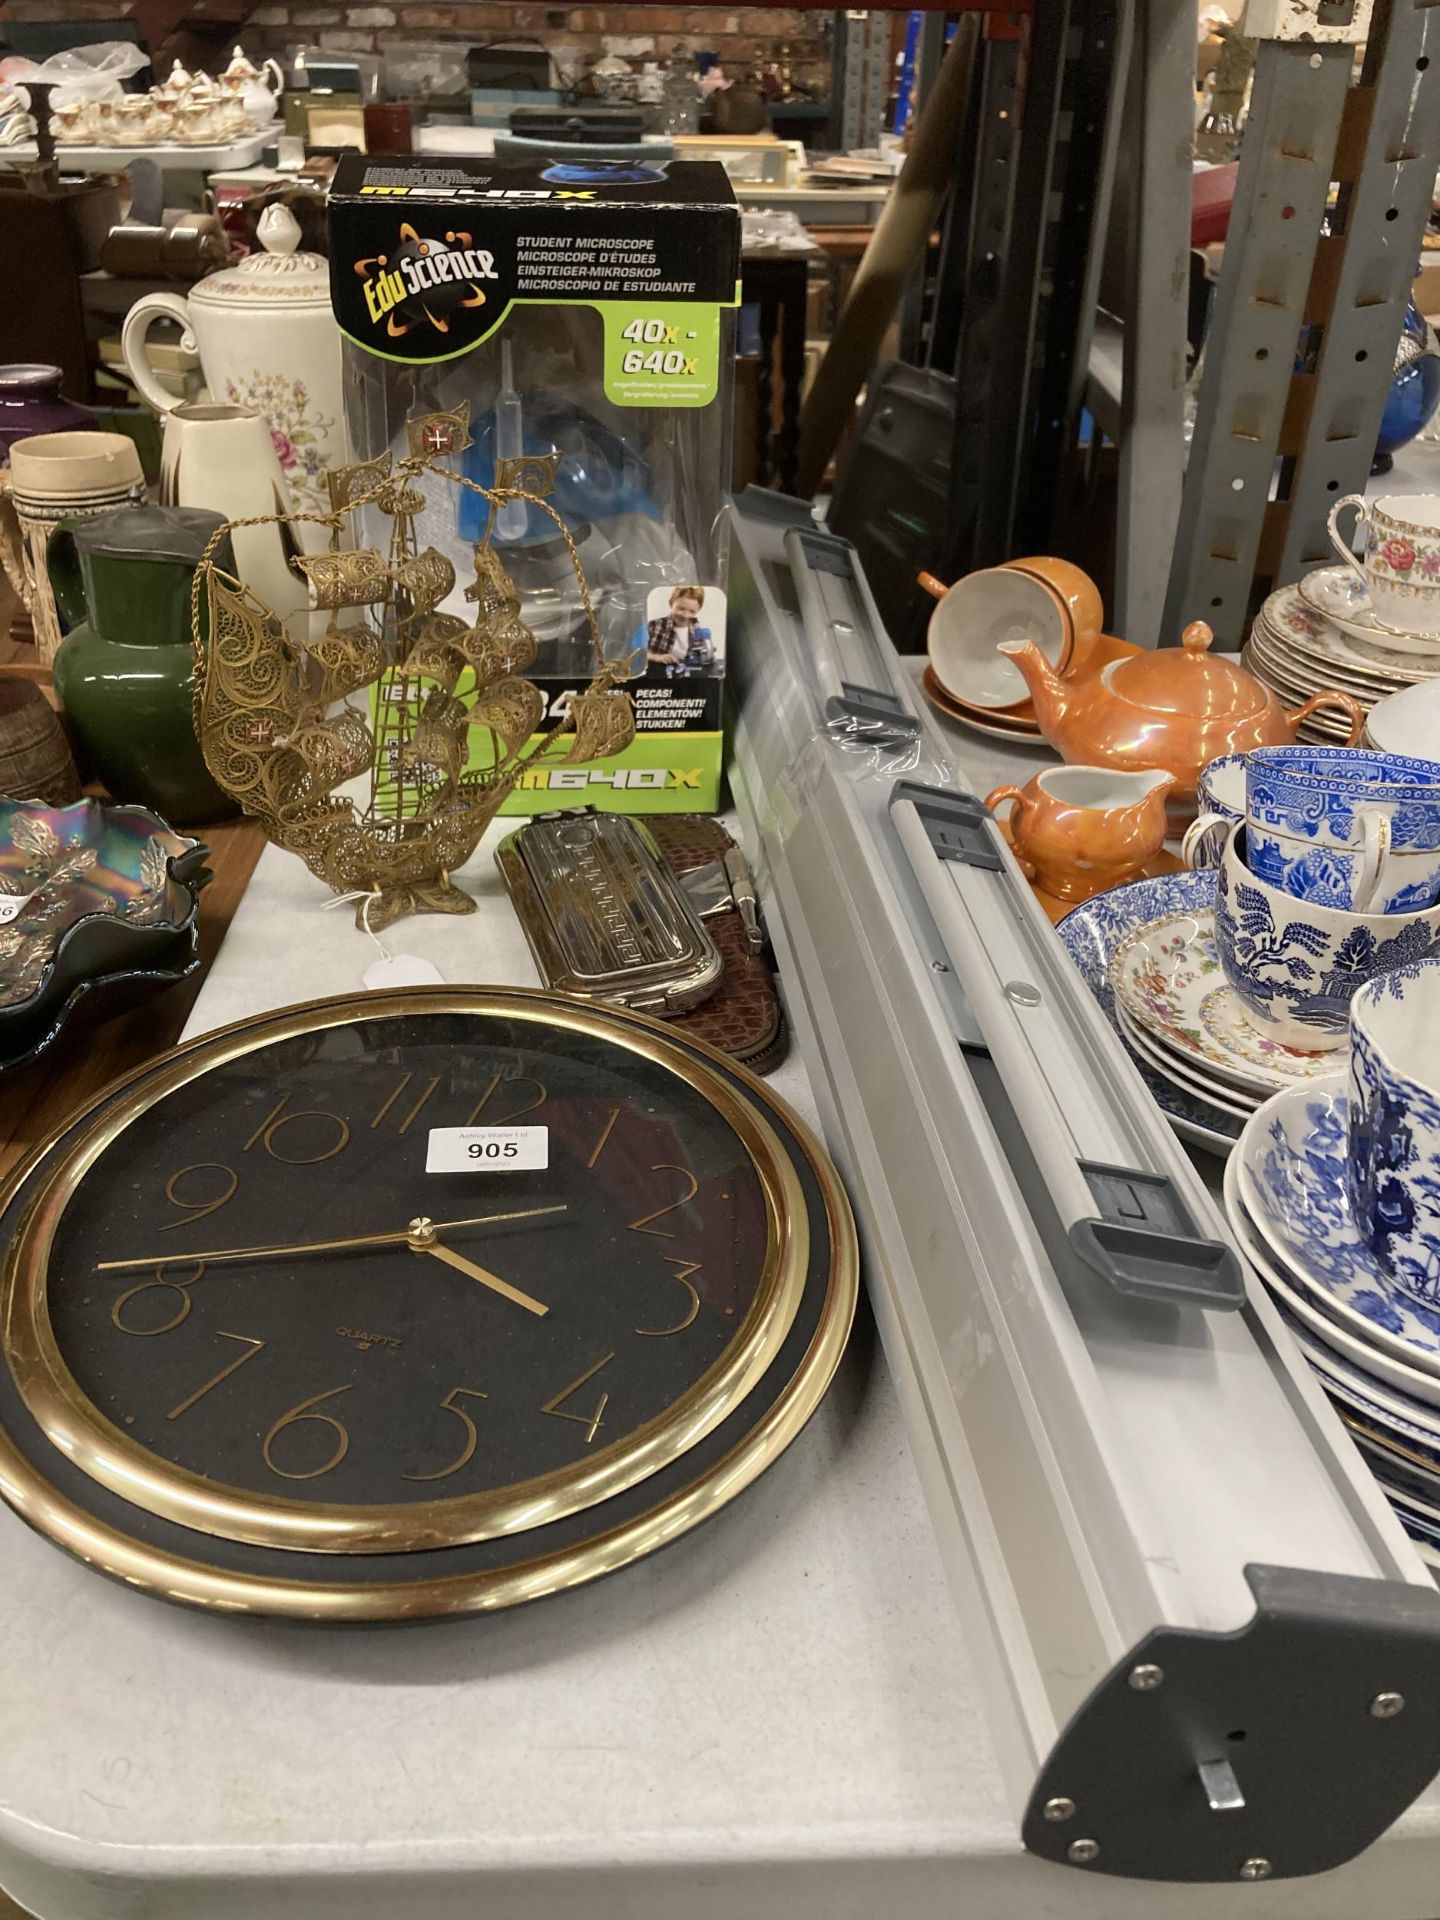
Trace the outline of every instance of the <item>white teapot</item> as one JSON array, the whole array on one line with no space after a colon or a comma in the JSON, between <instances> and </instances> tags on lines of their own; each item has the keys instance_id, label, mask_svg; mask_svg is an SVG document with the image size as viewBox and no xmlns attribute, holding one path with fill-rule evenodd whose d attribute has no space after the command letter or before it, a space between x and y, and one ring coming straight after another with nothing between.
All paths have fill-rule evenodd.
<instances>
[{"instance_id":1,"label":"white teapot","mask_svg":"<svg viewBox=\"0 0 1440 1920\"><path fill-rule=\"evenodd\" d=\"M237 45L230 63L219 77L227 92L243 106L251 126L257 130L268 127L276 117L278 106L278 94L284 90L285 76L278 62L268 57L258 69ZM274 90L266 84L267 76L274 75Z\"/></svg>"},{"instance_id":2,"label":"white teapot","mask_svg":"<svg viewBox=\"0 0 1440 1920\"><path fill-rule=\"evenodd\" d=\"M152 89L152 94L160 100L172 104L178 101L193 84L193 77L177 58L174 62L168 78Z\"/></svg>"},{"instance_id":3,"label":"white teapot","mask_svg":"<svg viewBox=\"0 0 1440 1920\"><path fill-rule=\"evenodd\" d=\"M340 334L331 310L328 263L317 254L299 250L300 226L290 209L277 203L261 214L258 232L264 250L199 280L187 298L166 291L147 295L132 306L122 328L122 352L131 379L146 403L164 416L178 404L152 374L144 348L149 328L161 314L179 322L185 331L184 345L200 355L205 383L215 404L250 407L265 416L284 477L297 509L328 511L323 470L347 464Z\"/></svg>"}]
</instances>

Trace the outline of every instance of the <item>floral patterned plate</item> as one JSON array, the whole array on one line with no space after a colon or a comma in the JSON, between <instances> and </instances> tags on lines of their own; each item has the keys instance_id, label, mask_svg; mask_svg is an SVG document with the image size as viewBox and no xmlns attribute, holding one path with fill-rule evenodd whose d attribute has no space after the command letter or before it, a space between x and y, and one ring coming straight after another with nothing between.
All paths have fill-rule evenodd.
<instances>
[{"instance_id":1,"label":"floral patterned plate","mask_svg":"<svg viewBox=\"0 0 1440 1920\"><path fill-rule=\"evenodd\" d=\"M1435 1305L1427 1305L1400 1291L1358 1235L1351 1209L1346 1176L1348 1108L1344 1073L1335 1073L1327 1080L1276 1094L1246 1125L1239 1147L1239 1195L1254 1225L1300 1289L1326 1313L1367 1341L1440 1378L1440 1248L1435 1249Z\"/></svg>"},{"instance_id":2,"label":"floral patterned plate","mask_svg":"<svg viewBox=\"0 0 1440 1920\"><path fill-rule=\"evenodd\" d=\"M1211 1078L1178 1054L1162 1046L1130 1017L1123 1004L1116 1002L1116 1023L1123 1037L1135 1053L1185 1090L1206 1099L1242 1120L1248 1119L1264 1096L1247 1094L1243 1089L1215 1077Z\"/></svg>"},{"instance_id":3,"label":"floral patterned plate","mask_svg":"<svg viewBox=\"0 0 1440 1920\"><path fill-rule=\"evenodd\" d=\"M1398 684L1396 678L1378 664L1372 669L1341 667L1306 653L1302 644L1277 636L1267 624L1257 621L1251 633L1249 650L1265 663L1280 669L1296 688L1314 692L1331 687L1351 692L1363 702L1372 702L1394 691ZM1336 725L1343 728L1344 721L1337 718Z\"/></svg>"},{"instance_id":4,"label":"floral patterned plate","mask_svg":"<svg viewBox=\"0 0 1440 1920\"><path fill-rule=\"evenodd\" d=\"M1379 645L1388 651L1440 660L1440 645L1432 635L1402 633L1384 626L1375 618L1367 589L1348 566L1342 564L1315 570L1300 582L1300 592L1307 604L1339 628L1341 632L1368 645Z\"/></svg>"},{"instance_id":5,"label":"floral patterned plate","mask_svg":"<svg viewBox=\"0 0 1440 1920\"><path fill-rule=\"evenodd\" d=\"M1218 877L1211 871L1170 874L1138 880L1097 895L1073 908L1058 924L1055 931L1124 1045L1126 1040L1118 1025L1115 1000L1108 979L1108 965L1117 945L1138 925L1145 925L1164 912L1213 906ZM1223 1157L1241 1134L1242 1121L1198 1096L1193 1096L1154 1069L1127 1045L1126 1051L1173 1129L1183 1138Z\"/></svg>"},{"instance_id":6,"label":"floral patterned plate","mask_svg":"<svg viewBox=\"0 0 1440 1920\"><path fill-rule=\"evenodd\" d=\"M1237 993L1224 978L1214 936L1214 908L1169 914L1132 932L1116 950L1109 965L1110 982L1117 999L1138 1025L1180 1054L1205 1063L1247 1090L1263 1094L1293 1085L1297 1080L1332 1073L1337 1065L1333 1054L1299 1052L1270 1038L1249 1022Z\"/></svg>"},{"instance_id":7,"label":"floral patterned plate","mask_svg":"<svg viewBox=\"0 0 1440 1920\"><path fill-rule=\"evenodd\" d=\"M1432 677L1436 667L1423 664L1413 653L1406 653L1365 634L1357 642L1305 601L1297 584L1274 591L1265 601L1260 615L1265 624L1301 642L1304 650L1333 666L1373 670L1377 663L1398 682L1406 684Z\"/></svg>"},{"instance_id":8,"label":"floral patterned plate","mask_svg":"<svg viewBox=\"0 0 1440 1920\"><path fill-rule=\"evenodd\" d=\"M1342 693L1352 693L1362 707L1372 707L1397 688L1394 680L1361 681L1358 676L1327 665L1323 660L1303 660L1274 641L1256 625L1242 651L1250 660L1250 670L1294 693L1297 702L1330 686ZM1342 743L1350 738L1350 725L1342 713L1316 712L1308 720L1325 720L1330 732Z\"/></svg>"},{"instance_id":9,"label":"floral patterned plate","mask_svg":"<svg viewBox=\"0 0 1440 1920\"><path fill-rule=\"evenodd\" d=\"M1394 1397L1407 1418L1423 1426L1432 1421L1440 1435L1440 1378L1377 1346L1368 1336L1362 1339L1307 1297L1297 1276L1282 1265L1247 1213L1240 1191L1241 1164L1238 1154L1232 1154L1224 1172L1224 1200L1227 1217L1245 1255L1290 1323L1299 1322L1337 1366L1345 1365L1375 1392L1385 1391Z\"/></svg>"},{"instance_id":10,"label":"floral patterned plate","mask_svg":"<svg viewBox=\"0 0 1440 1920\"><path fill-rule=\"evenodd\" d=\"M0 1068L14 1066L47 1045L80 997L102 984L114 991L124 982L130 999L147 984L168 983L194 968L198 894L210 876L204 865L208 850L198 841L175 833L160 817L139 806L113 806L90 798L56 809L41 802L0 799Z\"/></svg>"}]
</instances>

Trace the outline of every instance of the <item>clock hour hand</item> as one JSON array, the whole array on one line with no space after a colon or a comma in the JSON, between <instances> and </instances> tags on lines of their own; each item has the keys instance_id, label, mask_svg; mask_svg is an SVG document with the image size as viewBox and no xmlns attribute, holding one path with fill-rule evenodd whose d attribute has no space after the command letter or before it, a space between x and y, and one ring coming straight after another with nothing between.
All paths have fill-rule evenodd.
<instances>
[{"instance_id":1,"label":"clock hour hand","mask_svg":"<svg viewBox=\"0 0 1440 1920\"><path fill-rule=\"evenodd\" d=\"M96 1272L141 1270L179 1261L218 1264L287 1257L323 1252L339 1252L356 1248L407 1245L413 1241L414 1225L399 1231L312 1242L211 1250L171 1249L162 1254L99 1262ZM500 1211L481 1216L430 1223L432 1230L443 1228L447 1230L555 1215L569 1211L565 1202L540 1207Z\"/></svg>"},{"instance_id":2,"label":"clock hour hand","mask_svg":"<svg viewBox=\"0 0 1440 1920\"><path fill-rule=\"evenodd\" d=\"M434 1257L538 1316L548 1314L547 1306L489 1271L440 1244L433 1238L434 1228L431 1222L416 1220L409 1241L413 1251ZM423 1229L428 1229L432 1237L428 1239L424 1237Z\"/></svg>"}]
</instances>

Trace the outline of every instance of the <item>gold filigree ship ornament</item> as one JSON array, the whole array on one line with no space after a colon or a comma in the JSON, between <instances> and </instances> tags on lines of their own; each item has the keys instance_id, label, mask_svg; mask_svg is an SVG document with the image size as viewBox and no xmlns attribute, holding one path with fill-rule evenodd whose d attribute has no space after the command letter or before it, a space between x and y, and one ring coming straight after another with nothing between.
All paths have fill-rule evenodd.
<instances>
[{"instance_id":1,"label":"gold filigree ship ornament","mask_svg":"<svg viewBox=\"0 0 1440 1920\"><path fill-rule=\"evenodd\" d=\"M607 663L578 551L563 520L545 497L553 488L555 461L529 458L498 462L495 488L483 488L439 461L469 445L467 406L407 421L409 455L352 465L327 475L332 511L231 521L213 534L193 580L191 610L196 666L195 723L206 764L222 789L336 893L361 893L356 922L377 931L409 912L469 914L477 903L450 878L473 853L487 825L528 766L584 763L624 750L635 733L624 663ZM497 509L513 499L538 508L553 520L569 552L594 652L594 676L561 717L542 730L543 697L522 672L536 657L536 639L522 618L518 594L491 542ZM318 522L331 529L331 550L294 560L309 582L314 608L331 613L323 635L301 639L214 556L234 527ZM478 493L490 504L489 524L474 551L473 620L436 610L457 583L452 563L434 547L418 549L414 523L427 498L416 482L428 473ZM388 548L341 549L340 537L352 515L373 504L392 521ZM336 791L369 774L357 796Z\"/></svg>"}]
</instances>

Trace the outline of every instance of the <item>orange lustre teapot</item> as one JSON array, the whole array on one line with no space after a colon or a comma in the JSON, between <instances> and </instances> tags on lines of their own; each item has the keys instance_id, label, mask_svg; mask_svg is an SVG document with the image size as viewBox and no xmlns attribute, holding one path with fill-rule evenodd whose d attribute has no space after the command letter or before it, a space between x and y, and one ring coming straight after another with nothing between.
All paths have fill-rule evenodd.
<instances>
[{"instance_id":1,"label":"orange lustre teapot","mask_svg":"<svg viewBox=\"0 0 1440 1920\"><path fill-rule=\"evenodd\" d=\"M1173 801L1192 805L1198 774L1213 758L1262 746L1293 744L1297 723L1325 707L1343 710L1351 726L1347 745L1355 745L1364 726L1364 710L1344 691L1319 691L1298 708L1287 710L1263 683L1234 660L1209 654L1213 632L1203 621L1185 628L1180 648L1146 650L1109 663L1098 673L1073 682L1062 679L1032 640L1006 640L998 650L1010 656L1028 685L1041 731L1067 762L1107 766L1126 771L1161 769L1176 776Z\"/></svg>"}]
</instances>

